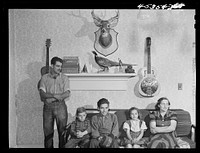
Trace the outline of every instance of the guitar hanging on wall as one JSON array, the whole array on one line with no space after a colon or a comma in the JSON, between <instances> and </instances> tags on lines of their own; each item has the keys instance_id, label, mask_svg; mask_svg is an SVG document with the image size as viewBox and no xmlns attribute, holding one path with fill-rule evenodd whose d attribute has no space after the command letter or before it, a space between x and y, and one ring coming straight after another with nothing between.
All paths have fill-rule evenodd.
<instances>
[{"instance_id":1,"label":"guitar hanging on wall","mask_svg":"<svg viewBox=\"0 0 200 153\"><path fill-rule=\"evenodd\" d=\"M147 67L142 68L141 73L142 71L142 78L140 82L139 83L139 92L141 96L146 97L152 97L156 95L160 92L160 85L158 81L156 79L156 72L155 68L151 67L151 56L150 49L151 43L151 39L152 38L148 37L146 39L146 43L147 59Z\"/></svg>"},{"instance_id":2,"label":"guitar hanging on wall","mask_svg":"<svg viewBox=\"0 0 200 153\"><path fill-rule=\"evenodd\" d=\"M49 66L49 49L51 45L51 39L46 39L46 66L42 67L41 70L41 75L43 76L45 74L49 73L52 69L53 68Z\"/></svg>"},{"instance_id":3,"label":"guitar hanging on wall","mask_svg":"<svg viewBox=\"0 0 200 153\"><path fill-rule=\"evenodd\" d=\"M49 66L49 49L51 45L51 39L46 39L46 66L43 66L40 71L41 72L41 76L42 76L52 71L52 67ZM39 89L40 80L37 85L38 89Z\"/></svg>"}]
</instances>

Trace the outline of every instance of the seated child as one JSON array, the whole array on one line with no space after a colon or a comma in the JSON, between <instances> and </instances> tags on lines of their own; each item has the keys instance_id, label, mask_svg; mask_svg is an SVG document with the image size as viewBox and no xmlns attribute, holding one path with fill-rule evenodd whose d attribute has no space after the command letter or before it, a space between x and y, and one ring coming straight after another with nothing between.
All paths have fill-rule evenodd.
<instances>
[{"instance_id":1,"label":"seated child","mask_svg":"<svg viewBox=\"0 0 200 153\"><path fill-rule=\"evenodd\" d=\"M134 107L133 107L129 109L129 117L131 118L124 122L123 127L123 128L126 133L126 137L124 137L124 140L123 140L126 147L127 148L141 148L141 145L145 144L142 138L144 134L144 132L147 128L147 127L144 121L140 120L140 114L138 108Z\"/></svg>"},{"instance_id":2,"label":"seated child","mask_svg":"<svg viewBox=\"0 0 200 153\"><path fill-rule=\"evenodd\" d=\"M83 107L78 107L76 113L76 120L71 123L71 127L70 132L71 137L67 143L65 144L65 148L76 148L74 147L79 146L81 148L88 148L89 146L90 140L90 136L91 130L90 121L86 118L87 114L85 108Z\"/></svg>"},{"instance_id":3,"label":"seated child","mask_svg":"<svg viewBox=\"0 0 200 153\"><path fill-rule=\"evenodd\" d=\"M97 103L97 108L98 106L99 113L93 116L91 120L91 127L92 131L91 135L90 148L119 148L117 140L119 134L118 121L117 116L114 114L109 112L109 110L110 102L105 98L101 98Z\"/></svg>"}]
</instances>

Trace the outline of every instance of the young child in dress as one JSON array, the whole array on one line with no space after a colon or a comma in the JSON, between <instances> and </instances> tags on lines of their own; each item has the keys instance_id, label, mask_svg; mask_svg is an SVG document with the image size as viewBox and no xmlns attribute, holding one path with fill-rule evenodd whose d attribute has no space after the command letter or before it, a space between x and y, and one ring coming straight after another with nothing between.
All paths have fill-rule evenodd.
<instances>
[{"instance_id":1,"label":"young child in dress","mask_svg":"<svg viewBox=\"0 0 200 153\"><path fill-rule=\"evenodd\" d=\"M124 143L127 149L128 148L138 148L142 147L140 145L144 142L142 138L144 134L144 132L147 128L147 127L144 121L140 120L141 115L140 114L138 108L134 107L133 107L129 109L129 117L131 118L124 122L123 127L123 128L126 133L126 137L124 137Z\"/></svg>"},{"instance_id":2,"label":"young child in dress","mask_svg":"<svg viewBox=\"0 0 200 153\"><path fill-rule=\"evenodd\" d=\"M81 148L87 148L89 147L90 139L91 128L90 121L86 118L87 114L85 108L83 107L79 107L81 108L77 108L76 115L76 120L71 123L71 127L70 132L71 137L69 141L65 144L65 148L74 148L78 146Z\"/></svg>"}]
</instances>

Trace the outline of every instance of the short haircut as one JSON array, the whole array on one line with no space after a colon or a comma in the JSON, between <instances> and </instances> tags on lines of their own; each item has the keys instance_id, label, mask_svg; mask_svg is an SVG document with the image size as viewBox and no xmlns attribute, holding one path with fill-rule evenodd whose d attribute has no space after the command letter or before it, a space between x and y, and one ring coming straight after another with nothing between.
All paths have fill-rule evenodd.
<instances>
[{"instance_id":1,"label":"short haircut","mask_svg":"<svg viewBox=\"0 0 200 153\"><path fill-rule=\"evenodd\" d=\"M155 106L156 111L157 110L160 110L160 107L158 107L163 100L167 100L169 105L170 105L170 103L169 99L165 97L160 97L162 98L159 98Z\"/></svg>"},{"instance_id":2,"label":"short haircut","mask_svg":"<svg viewBox=\"0 0 200 153\"><path fill-rule=\"evenodd\" d=\"M128 112L129 116L130 119L130 115L132 110L136 110L138 113L138 119L142 119L140 118L142 117L140 112L138 108L134 107L131 107Z\"/></svg>"},{"instance_id":3,"label":"short haircut","mask_svg":"<svg viewBox=\"0 0 200 153\"><path fill-rule=\"evenodd\" d=\"M101 108L99 107L103 104L108 104L109 106L109 101L105 98L101 98L97 103L98 108Z\"/></svg>"},{"instance_id":4,"label":"short haircut","mask_svg":"<svg viewBox=\"0 0 200 153\"><path fill-rule=\"evenodd\" d=\"M80 113L86 112L86 109L84 107L81 107L77 108L76 112L76 116L78 116L79 112Z\"/></svg>"},{"instance_id":5,"label":"short haircut","mask_svg":"<svg viewBox=\"0 0 200 153\"><path fill-rule=\"evenodd\" d=\"M53 57L51 60L51 64L54 65L55 65L57 61L61 63L63 63L63 60L61 58L57 57Z\"/></svg>"}]
</instances>

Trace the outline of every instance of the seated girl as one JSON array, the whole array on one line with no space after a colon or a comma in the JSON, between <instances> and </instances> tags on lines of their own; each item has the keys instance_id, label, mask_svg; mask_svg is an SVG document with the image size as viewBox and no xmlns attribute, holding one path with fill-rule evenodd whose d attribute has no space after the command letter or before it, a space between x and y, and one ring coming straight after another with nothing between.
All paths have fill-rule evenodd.
<instances>
[{"instance_id":1,"label":"seated girl","mask_svg":"<svg viewBox=\"0 0 200 153\"><path fill-rule=\"evenodd\" d=\"M131 118L127 120L123 125L123 129L124 129L126 133L126 137L124 137L124 140L122 140L126 148L141 148L145 141L143 139L144 132L147 128L147 127L144 121L140 120L141 116L138 109L139 108L133 107L129 109L129 116Z\"/></svg>"}]
</instances>

